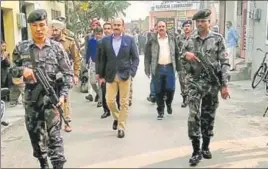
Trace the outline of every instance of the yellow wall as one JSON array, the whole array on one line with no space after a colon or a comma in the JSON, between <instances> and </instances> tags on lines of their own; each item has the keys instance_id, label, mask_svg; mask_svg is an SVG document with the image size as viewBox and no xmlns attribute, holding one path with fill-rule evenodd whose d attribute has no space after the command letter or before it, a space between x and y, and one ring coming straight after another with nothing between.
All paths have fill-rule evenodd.
<instances>
[{"instance_id":1,"label":"yellow wall","mask_svg":"<svg viewBox=\"0 0 268 169\"><path fill-rule=\"evenodd\" d=\"M11 55L16 43L17 42L21 40L21 36L20 31L17 26L17 21L16 14L19 13L19 2L13 1L1 1L1 9L5 10L4 11L3 15L4 21L4 28L5 40L7 44L7 50Z\"/></svg>"}]
</instances>

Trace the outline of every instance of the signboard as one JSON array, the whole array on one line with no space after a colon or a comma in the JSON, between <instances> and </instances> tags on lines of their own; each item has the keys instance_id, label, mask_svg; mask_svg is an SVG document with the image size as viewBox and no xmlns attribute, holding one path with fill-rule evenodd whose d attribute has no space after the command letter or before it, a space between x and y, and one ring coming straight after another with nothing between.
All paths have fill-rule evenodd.
<instances>
[{"instance_id":1,"label":"signboard","mask_svg":"<svg viewBox=\"0 0 268 169\"><path fill-rule=\"evenodd\" d=\"M174 10L178 11L187 10L198 10L200 5L200 2L198 1L169 1L168 3L164 3L155 5L152 7L152 11L169 11Z\"/></svg>"},{"instance_id":2,"label":"signboard","mask_svg":"<svg viewBox=\"0 0 268 169\"><path fill-rule=\"evenodd\" d=\"M158 21L162 21L166 22L167 26L167 31L174 29L175 29L175 19L173 18L157 18L157 22L156 23L160 22Z\"/></svg>"}]
</instances>

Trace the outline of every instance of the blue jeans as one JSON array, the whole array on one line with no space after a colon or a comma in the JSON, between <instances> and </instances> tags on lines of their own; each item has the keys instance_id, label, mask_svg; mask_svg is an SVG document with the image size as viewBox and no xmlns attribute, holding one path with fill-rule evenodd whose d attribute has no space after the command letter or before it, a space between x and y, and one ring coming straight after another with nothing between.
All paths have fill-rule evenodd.
<instances>
[{"instance_id":1,"label":"blue jeans","mask_svg":"<svg viewBox=\"0 0 268 169\"><path fill-rule=\"evenodd\" d=\"M176 82L175 73L172 64L168 64L170 65L163 65L165 66L159 65L155 76L155 90L156 94L157 110L159 114L163 114L164 112L163 113L165 106L165 102L166 102L167 107L168 105L170 108L173 100L175 89L175 80ZM167 97L166 101L163 100L165 95Z\"/></svg>"}]
</instances>

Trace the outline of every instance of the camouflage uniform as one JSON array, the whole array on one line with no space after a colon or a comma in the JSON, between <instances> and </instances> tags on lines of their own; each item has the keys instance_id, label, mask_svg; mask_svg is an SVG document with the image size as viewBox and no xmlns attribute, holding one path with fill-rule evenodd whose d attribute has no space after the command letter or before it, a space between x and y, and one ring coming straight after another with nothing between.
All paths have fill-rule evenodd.
<instances>
[{"instance_id":1,"label":"camouflage uniform","mask_svg":"<svg viewBox=\"0 0 268 169\"><path fill-rule=\"evenodd\" d=\"M199 51L203 50L207 52L205 56L209 64L217 71L221 71L222 77L222 86L218 86L213 80L211 83L211 77L205 73L202 69L201 64L197 62L192 62L187 72L189 76L189 103L190 113L188 121L189 128L188 134L190 138L195 137L200 137L202 132L203 137L209 137L213 136L213 131L215 115L219 103L218 98L218 93L221 88L222 87L227 85L229 68L227 55L226 54L226 50L225 43L223 38L220 34L210 31L207 38L202 40L200 36L196 33L191 36L187 43L186 50L189 51ZM202 102L201 109L201 113L199 104ZM201 133L200 130L200 120L201 122Z\"/></svg>"},{"instance_id":2,"label":"camouflage uniform","mask_svg":"<svg viewBox=\"0 0 268 169\"><path fill-rule=\"evenodd\" d=\"M180 82L181 94L183 98L183 104L186 104L187 100L187 92L188 94L187 87L187 80L188 78L187 73L185 67L186 62L182 59L181 60L181 64L182 66L181 71L178 72L179 82ZM187 36L185 34L181 34L183 35L178 36L178 43L179 49L182 49L187 40ZM181 105L184 107L186 106Z\"/></svg>"},{"instance_id":3,"label":"camouflage uniform","mask_svg":"<svg viewBox=\"0 0 268 169\"><path fill-rule=\"evenodd\" d=\"M39 89L38 84L31 80L24 79L25 85L25 121L27 130L32 144L33 152L33 156L39 159L40 164L42 168L48 167L47 156L49 156L54 169L55 168L63 168L63 166L66 161L64 154L63 140L60 133L61 126L59 114L55 112L54 107L50 104L48 99L43 90L35 91ZM15 65L12 69L12 76L17 78L23 76L23 68L33 68L33 61L30 55L30 52L35 61L36 66L41 67L47 74L50 78L51 83L56 82L56 73L63 73L64 81L59 91L59 96L67 96L72 83L73 74L70 65L68 57L62 45L57 42L47 38L42 49L36 46L34 42L31 40L22 41L17 44L13 52L13 61ZM42 9L38 9L29 14L28 23L45 20L47 17L46 11Z\"/></svg>"},{"instance_id":4,"label":"camouflage uniform","mask_svg":"<svg viewBox=\"0 0 268 169\"><path fill-rule=\"evenodd\" d=\"M218 95L220 89L227 86L229 66L228 63L228 59L226 56L226 50L224 40L220 34L210 31L207 37L203 39L197 33L193 34L187 42L186 50L192 52L198 52L199 54L195 53L197 57L201 57L199 52L203 52L202 53L202 58L206 59L206 66L211 66L220 79L221 86L213 79L211 75L205 72L200 62L196 61L188 61L189 65L186 65L187 72L189 76L188 86L189 92L189 99L188 97L189 104L188 135L192 141L194 151L192 156L190 160L191 165L195 165L199 162L202 157L209 159L212 158L211 152L209 151L209 147L210 139L213 135L214 122L215 118L216 110L219 104ZM203 139L202 148L202 156L200 150L200 138L202 134Z\"/></svg>"}]
</instances>

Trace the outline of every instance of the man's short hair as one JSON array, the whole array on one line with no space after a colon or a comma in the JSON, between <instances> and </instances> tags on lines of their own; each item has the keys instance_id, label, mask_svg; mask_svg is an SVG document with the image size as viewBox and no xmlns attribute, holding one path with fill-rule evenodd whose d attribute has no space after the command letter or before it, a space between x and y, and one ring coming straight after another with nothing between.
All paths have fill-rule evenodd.
<instances>
[{"instance_id":1,"label":"man's short hair","mask_svg":"<svg viewBox=\"0 0 268 169\"><path fill-rule=\"evenodd\" d=\"M110 22L106 22L103 24L103 28L105 25L110 25L112 28L112 23Z\"/></svg>"},{"instance_id":2,"label":"man's short hair","mask_svg":"<svg viewBox=\"0 0 268 169\"><path fill-rule=\"evenodd\" d=\"M232 22L231 21L227 21L227 24L232 25Z\"/></svg>"},{"instance_id":3,"label":"man's short hair","mask_svg":"<svg viewBox=\"0 0 268 169\"><path fill-rule=\"evenodd\" d=\"M103 33L103 29L100 27L96 27L98 28L94 29L94 33Z\"/></svg>"},{"instance_id":4,"label":"man's short hair","mask_svg":"<svg viewBox=\"0 0 268 169\"><path fill-rule=\"evenodd\" d=\"M124 19L122 18L115 18L113 21L116 19L121 19L122 23L122 25L126 24L124 23Z\"/></svg>"}]
</instances>

